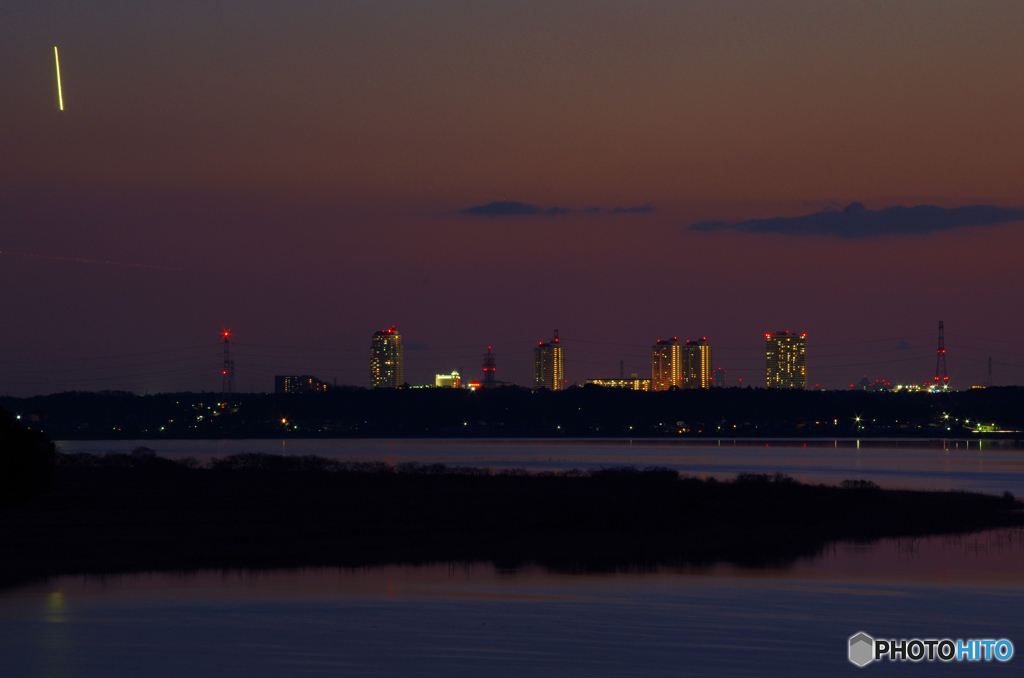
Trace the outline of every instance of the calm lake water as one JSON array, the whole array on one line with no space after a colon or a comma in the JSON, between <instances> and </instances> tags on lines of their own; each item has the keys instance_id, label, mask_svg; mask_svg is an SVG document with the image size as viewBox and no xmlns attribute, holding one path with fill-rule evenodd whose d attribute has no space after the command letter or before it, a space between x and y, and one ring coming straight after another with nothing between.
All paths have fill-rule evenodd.
<instances>
[{"instance_id":1,"label":"calm lake water","mask_svg":"<svg viewBox=\"0 0 1024 678\"><path fill-rule=\"evenodd\" d=\"M847 661L847 638L861 630L875 637L1009 638L1024 653L1024 530L1002 529L969 535L832 545L824 554L785 567L753 570L726 566L597 574L554 573L536 567L502 572L487 563L448 563L352 570L208 571L101 577L70 576L0 592L0 676L743 676L904 675L943 674L1018 675L1023 655L1006 663L937 664L881 663L858 669ZM846 478L868 478L884 486L1024 492L1024 453L1011 448L966 446L962 441L913 446L847 441L747 445L604 441L304 441L116 441L58 443L64 452L128 451L143 444L169 457L209 457L244 452L317 454L350 460L412 461L507 468L560 469L630 464L667 466L687 473L728 477L740 472L784 472L807 482L837 482Z\"/></svg>"},{"instance_id":2,"label":"calm lake water","mask_svg":"<svg viewBox=\"0 0 1024 678\"><path fill-rule=\"evenodd\" d=\"M299 455L315 454L344 460L435 463L505 469L556 470L626 465L668 467L687 474L730 478L741 472L785 473L803 482L836 484L846 479L868 479L888 488L960 489L1000 494L1006 490L1024 498L1024 449L1012 447L1012 441L894 441L860 440L762 441L568 440L304 440L161 440L139 441L57 441L61 452L128 452L142 444L171 459L192 456L202 459L246 452Z\"/></svg>"},{"instance_id":3,"label":"calm lake water","mask_svg":"<svg viewBox=\"0 0 1024 678\"><path fill-rule=\"evenodd\" d=\"M1024 534L1019 530L995 530L966 537L884 541L871 545L838 544L821 556L783 569L746 570L728 566L597 575L556 574L535 568L503 573L484 563L399 566L355 570L209 571L104 577L64 577L0 594L0 676L670 676L859 675L846 658L847 638L862 630L876 637L1008 638L1019 647L1024 638ZM921 675L927 672L1018 675L1020 657L1006 664L936 665L884 662L863 669L877 675Z\"/></svg>"}]
</instances>

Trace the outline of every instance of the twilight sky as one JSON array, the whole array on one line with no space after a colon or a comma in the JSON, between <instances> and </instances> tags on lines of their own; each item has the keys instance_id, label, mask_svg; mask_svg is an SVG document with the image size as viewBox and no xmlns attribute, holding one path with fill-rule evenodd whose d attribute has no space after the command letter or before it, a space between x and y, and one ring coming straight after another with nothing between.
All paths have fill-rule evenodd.
<instances>
[{"instance_id":1,"label":"twilight sky","mask_svg":"<svg viewBox=\"0 0 1024 678\"><path fill-rule=\"evenodd\" d=\"M217 332L225 325L235 333L237 389L271 390L273 374L304 373L366 386L371 332L395 324L407 343L406 380L419 384L455 367L477 376L486 345L496 346L499 378L530 384L533 346L559 328L570 382L631 371L650 376L649 346L658 338L707 336L731 384L763 385L763 333L783 329L809 333L809 381L837 389L866 376L898 382L921 382L933 376L937 320L946 321L949 372L955 388L982 382L990 356L996 384L1024 383L1022 221L1024 202L1024 3L927 1L509 2L73 2L8 0L0 6L0 313L0 391L15 395L114 388L143 392L220 389ZM53 46L59 47L65 111L58 111ZM166 267L118 266L75 259Z\"/></svg>"}]
</instances>

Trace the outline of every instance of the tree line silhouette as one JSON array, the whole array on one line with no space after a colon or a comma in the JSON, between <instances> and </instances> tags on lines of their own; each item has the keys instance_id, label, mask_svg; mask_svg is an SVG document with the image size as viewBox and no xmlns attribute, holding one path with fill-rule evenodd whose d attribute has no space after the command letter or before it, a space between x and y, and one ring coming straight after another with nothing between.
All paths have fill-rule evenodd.
<instances>
[{"instance_id":1,"label":"tree line silhouette","mask_svg":"<svg viewBox=\"0 0 1024 678\"><path fill-rule=\"evenodd\" d=\"M55 455L52 487L0 511L1 585L59 574L175 570L328 566L355 567L394 563L489 561L507 569L533 563L564 571L602 571L729 562L745 566L783 565L817 554L834 541L963 532L1024 524L1019 503L1009 494L1000 497L969 493L884 490L867 481L852 479L839 486L805 485L783 475L741 474L731 481L683 476L666 468L617 468L537 473L428 465L349 462L312 456L232 455L201 463L195 459L169 460L143 447L129 454Z\"/></svg>"},{"instance_id":2,"label":"tree line silhouette","mask_svg":"<svg viewBox=\"0 0 1024 678\"><path fill-rule=\"evenodd\" d=\"M388 389L332 388L324 393L290 394L246 394L186 393L139 396L122 392L106 393L72 392L29 398L0 398L0 405L55 439L237 438L288 437L720 437L961 437L976 435L977 424L1017 432L1024 430L1024 387L1003 387L943 393L843 391L798 391L737 388L643 392L588 386L553 392L506 387L475 391L450 389Z\"/></svg>"}]
</instances>

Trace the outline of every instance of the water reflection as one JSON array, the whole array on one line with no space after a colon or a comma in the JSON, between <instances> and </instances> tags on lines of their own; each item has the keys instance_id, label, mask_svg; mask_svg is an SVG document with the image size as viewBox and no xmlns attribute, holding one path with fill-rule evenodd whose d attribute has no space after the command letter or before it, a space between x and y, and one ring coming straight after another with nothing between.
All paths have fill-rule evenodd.
<instances>
[{"instance_id":1,"label":"water reflection","mask_svg":"<svg viewBox=\"0 0 1024 678\"><path fill-rule=\"evenodd\" d=\"M1012 440L800 440L608 440L162 440L140 441L57 441L61 452L127 452L143 444L170 458L193 456L201 459L247 452L300 455L313 454L354 461L412 462L538 470L588 469L620 465L663 466L691 475L730 478L741 472L785 473L803 482L836 484L846 479L869 479L886 488L935 489L960 489L998 494L1007 491L1024 497L1024 452Z\"/></svg>"},{"instance_id":2,"label":"water reflection","mask_svg":"<svg viewBox=\"0 0 1024 678\"><path fill-rule=\"evenodd\" d=\"M1019 643L1024 634L1019 614L1024 598L1024 531L1004 528L970 535L838 544L818 556L781 568L748 569L731 566L639 569L614 573L575 575L547 571L535 566L509 571L484 563L448 563L355 569L241 570L61 577L0 594L0 676L274 676L291 675L544 676L815 675L854 669L845 659L845 640L857 630L892 636L1007 637ZM883 664L870 667L873 673L915 675L934 666ZM976 673L1007 671L1004 666L973 666Z\"/></svg>"},{"instance_id":3,"label":"water reflection","mask_svg":"<svg viewBox=\"0 0 1024 678\"><path fill-rule=\"evenodd\" d=\"M576 586L598 584L603 587L670 581L683 585L701 585L704 579L902 583L933 583L1011 586L1024 585L1024 528L1004 528L963 535L949 535L880 540L869 543L842 542L833 544L817 556L780 567L749 568L728 564L701 566L636 566L613 572L571 574L534 565L504 570L486 562L437 563L426 565L391 565L361 568L308 568L277 570L211 570L100 575L61 576L0 593L0 603L38 599L47 622L66 622L65 608L84 600L111 597L134 600L180 599L191 596L206 599L318 600L358 596L387 598L432 597L481 598L503 600L536 598L538 594L526 592L533 587L553 587L560 590L559 598L571 594Z\"/></svg>"}]
</instances>

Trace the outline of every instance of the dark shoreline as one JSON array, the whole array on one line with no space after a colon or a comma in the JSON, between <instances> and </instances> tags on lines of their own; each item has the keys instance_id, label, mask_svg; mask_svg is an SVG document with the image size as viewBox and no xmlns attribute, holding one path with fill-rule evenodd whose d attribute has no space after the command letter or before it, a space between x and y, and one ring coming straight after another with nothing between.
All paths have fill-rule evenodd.
<instances>
[{"instance_id":1,"label":"dark shoreline","mask_svg":"<svg viewBox=\"0 0 1024 678\"><path fill-rule=\"evenodd\" d=\"M721 562L753 567L785 565L818 553L835 541L966 533L989 528L1024 525L1021 504L1012 498L961 492L882 490L862 481L845 487L803 485L783 476L742 475L730 483L684 477L665 469L533 474L421 465L347 464L322 458L242 455L220 459L209 469L142 454L130 455L60 455L53 489L20 507L0 509L0 587L61 574L92 574L158 570L419 564L442 561L489 561L504 569L533 564L564 571L604 571L666 565L705 565Z\"/></svg>"},{"instance_id":2,"label":"dark shoreline","mask_svg":"<svg viewBox=\"0 0 1024 678\"><path fill-rule=\"evenodd\" d=\"M647 392L589 386L573 387L555 393L511 386L477 391L439 388L364 389L340 386L323 393L274 394L168 393L141 396L122 392L71 392L24 398L0 397L0 405L52 439L228 439L309 438L340 439L385 438L560 438L677 439L700 438L951 438L1024 440L1024 387L998 387L936 393L915 392L815 391L739 388L696 389Z\"/></svg>"}]
</instances>

